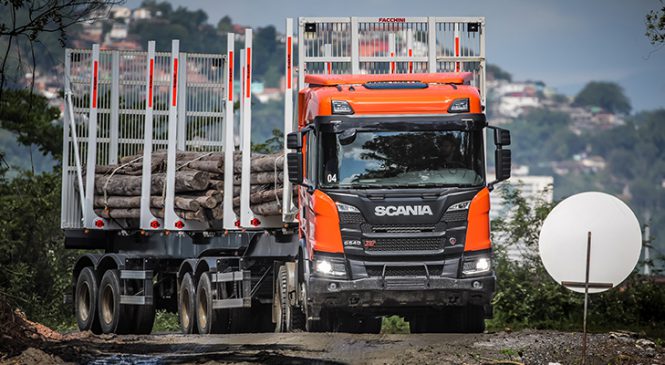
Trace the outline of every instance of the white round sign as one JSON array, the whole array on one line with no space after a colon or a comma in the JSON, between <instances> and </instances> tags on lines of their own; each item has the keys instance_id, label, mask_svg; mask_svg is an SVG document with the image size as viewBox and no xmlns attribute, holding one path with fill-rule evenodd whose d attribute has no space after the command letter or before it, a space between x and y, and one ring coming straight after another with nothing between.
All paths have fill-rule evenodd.
<instances>
[{"instance_id":1,"label":"white round sign","mask_svg":"<svg viewBox=\"0 0 665 365\"><path fill-rule=\"evenodd\" d=\"M642 236L639 222L629 207L619 199L611 195L598 192L585 192L569 197L557 205L550 213L545 220L539 236L539 254L547 271L557 283L565 282L582 283L582 285L565 285L571 290L583 293L586 274L588 232L591 232L591 243L589 273L590 293L602 292L609 288L592 288L594 283L618 285L632 272L639 258L642 244Z\"/></svg>"}]
</instances>

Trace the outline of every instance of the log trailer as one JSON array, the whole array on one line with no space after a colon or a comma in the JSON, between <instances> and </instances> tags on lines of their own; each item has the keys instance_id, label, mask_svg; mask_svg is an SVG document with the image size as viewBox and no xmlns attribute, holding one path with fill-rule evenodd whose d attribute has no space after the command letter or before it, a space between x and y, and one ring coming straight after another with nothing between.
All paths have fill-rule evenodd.
<instances>
[{"instance_id":1,"label":"log trailer","mask_svg":"<svg viewBox=\"0 0 665 365\"><path fill-rule=\"evenodd\" d=\"M293 19L286 20L284 115L284 189L280 198L281 215L264 216L251 211L252 63L252 30L246 30L238 69L234 64L236 35L228 34L226 54L180 53L178 41L172 41L171 52L155 52L155 43L150 41L146 52L102 50L95 44L91 50L65 50L65 111L61 219L66 248L87 250L72 267L72 292L65 297L72 302L79 329L101 333L151 333L156 309L178 312L183 333L233 333L305 329L311 331L379 332L382 315L400 314L410 322L412 332L482 332L495 285L489 229L489 193L494 184L510 177L510 132L487 124L485 116L485 18L442 18L438 17L350 18L298 18L298 43L293 36ZM185 219L175 209L177 155L183 151L224 153L223 217L205 221ZM141 154L140 218L116 219L95 211L95 167L118 164L123 157ZM160 215L151 208L152 152L166 151ZM489 183L486 174L485 132L490 127L494 132L496 179ZM239 207L234 209L234 167L240 172ZM234 165L234 154L241 153L240 167Z\"/></svg>"}]
</instances>

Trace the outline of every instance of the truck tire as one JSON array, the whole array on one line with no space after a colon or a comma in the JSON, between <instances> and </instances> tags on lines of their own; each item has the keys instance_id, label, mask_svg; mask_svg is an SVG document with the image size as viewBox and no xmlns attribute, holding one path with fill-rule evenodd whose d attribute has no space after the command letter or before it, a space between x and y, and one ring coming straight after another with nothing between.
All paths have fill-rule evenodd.
<instances>
[{"instance_id":1,"label":"truck tire","mask_svg":"<svg viewBox=\"0 0 665 365\"><path fill-rule=\"evenodd\" d=\"M155 317L155 308L153 304L145 305L136 305L134 314L135 318L135 325L132 334L151 334L154 323Z\"/></svg>"},{"instance_id":2,"label":"truck tire","mask_svg":"<svg viewBox=\"0 0 665 365\"><path fill-rule=\"evenodd\" d=\"M228 318L224 318L225 315L228 316L228 311L218 311L213 309L213 296L212 285L209 272L205 272L200 276L196 292L196 317L199 333L204 334L224 333L228 323Z\"/></svg>"},{"instance_id":3,"label":"truck tire","mask_svg":"<svg viewBox=\"0 0 665 365\"><path fill-rule=\"evenodd\" d=\"M132 328L133 321L131 309L128 305L120 304L121 292L118 270L107 270L104 274L100 283L98 297L98 315L102 332L106 334L112 333L117 334L127 334Z\"/></svg>"},{"instance_id":4,"label":"truck tire","mask_svg":"<svg viewBox=\"0 0 665 365\"><path fill-rule=\"evenodd\" d=\"M286 265L281 265L278 272L276 281L278 293L277 292L274 299L278 304L279 314L275 328L275 332L291 332L295 330L305 330L305 314L298 308L296 308L290 304L288 289L288 271Z\"/></svg>"},{"instance_id":5,"label":"truck tire","mask_svg":"<svg viewBox=\"0 0 665 365\"><path fill-rule=\"evenodd\" d=\"M97 313L97 308L98 292L99 288L95 274L91 267L86 267L81 270L78 276L75 289L75 316L79 330L84 331L91 331L96 334L101 334L101 328Z\"/></svg>"},{"instance_id":6,"label":"truck tire","mask_svg":"<svg viewBox=\"0 0 665 365\"><path fill-rule=\"evenodd\" d=\"M464 321L463 325L461 328L461 332L466 333L480 333L484 332L485 328L485 314L483 306L472 305L468 305L463 309Z\"/></svg>"},{"instance_id":7,"label":"truck tire","mask_svg":"<svg viewBox=\"0 0 665 365\"><path fill-rule=\"evenodd\" d=\"M178 288L178 308L179 320L181 329L184 334L193 334L198 333L196 314L196 290L192 276L190 273L185 273Z\"/></svg>"}]
</instances>

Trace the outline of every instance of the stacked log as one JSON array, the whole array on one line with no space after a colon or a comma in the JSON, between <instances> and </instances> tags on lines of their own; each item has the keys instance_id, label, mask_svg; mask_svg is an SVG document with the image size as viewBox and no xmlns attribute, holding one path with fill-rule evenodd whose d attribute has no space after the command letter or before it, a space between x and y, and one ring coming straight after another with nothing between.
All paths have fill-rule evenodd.
<instances>
[{"instance_id":1,"label":"stacked log","mask_svg":"<svg viewBox=\"0 0 665 365\"><path fill-rule=\"evenodd\" d=\"M175 196L174 203L175 213L183 219L205 222L223 219L224 177L224 155L220 152L188 152L176 153ZM94 207L97 214L103 218L138 220L140 216L143 163L142 155L124 156L117 165L96 165ZM280 215L283 186L283 154L253 154L251 159L250 200L250 207L257 215ZM151 156L150 206L152 215L159 218L164 218L166 180L166 167L167 155L165 151L154 151ZM234 210L239 211L240 202L241 166L241 153L234 153L233 198Z\"/></svg>"}]
</instances>

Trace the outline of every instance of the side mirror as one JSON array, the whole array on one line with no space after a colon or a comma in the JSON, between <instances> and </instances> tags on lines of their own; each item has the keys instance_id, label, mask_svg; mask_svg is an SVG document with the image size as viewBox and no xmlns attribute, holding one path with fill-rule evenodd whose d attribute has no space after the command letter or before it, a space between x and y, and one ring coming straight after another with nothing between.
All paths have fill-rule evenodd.
<instances>
[{"instance_id":1,"label":"side mirror","mask_svg":"<svg viewBox=\"0 0 665 365\"><path fill-rule=\"evenodd\" d=\"M505 149L495 149L496 178L496 182L504 181L510 178L511 174L511 150Z\"/></svg>"},{"instance_id":2,"label":"side mirror","mask_svg":"<svg viewBox=\"0 0 665 365\"><path fill-rule=\"evenodd\" d=\"M507 146L511 144L511 142L510 131L501 128L495 127L494 128L494 141L495 145L500 146Z\"/></svg>"},{"instance_id":3,"label":"side mirror","mask_svg":"<svg viewBox=\"0 0 665 365\"><path fill-rule=\"evenodd\" d=\"M338 137L340 144L344 146L352 143L356 140L357 130L355 129L347 129L340 133Z\"/></svg>"},{"instance_id":4,"label":"side mirror","mask_svg":"<svg viewBox=\"0 0 665 365\"><path fill-rule=\"evenodd\" d=\"M302 139L302 133L300 132L292 132L287 135L287 148L290 149L295 149L299 150L303 148Z\"/></svg>"},{"instance_id":5,"label":"side mirror","mask_svg":"<svg viewBox=\"0 0 665 365\"><path fill-rule=\"evenodd\" d=\"M303 184L303 156L301 152L296 152L292 153L287 153L287 165L289 182L299 185ZM296 133L291 133L290 135Z\"/></svg>"}]
</instances>

